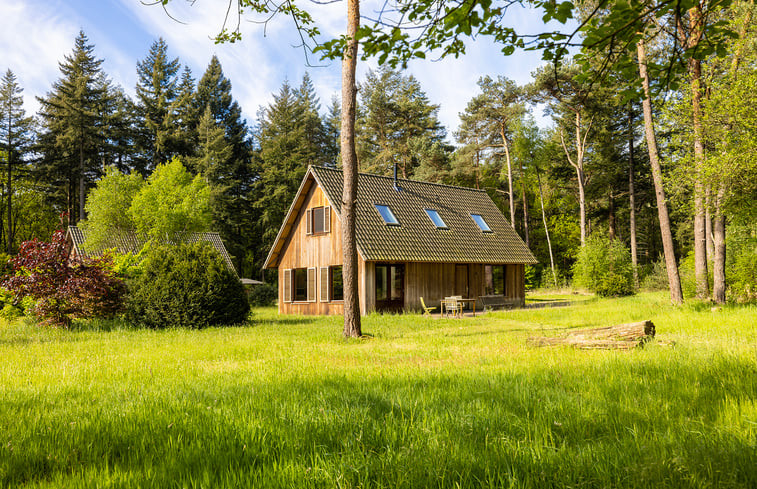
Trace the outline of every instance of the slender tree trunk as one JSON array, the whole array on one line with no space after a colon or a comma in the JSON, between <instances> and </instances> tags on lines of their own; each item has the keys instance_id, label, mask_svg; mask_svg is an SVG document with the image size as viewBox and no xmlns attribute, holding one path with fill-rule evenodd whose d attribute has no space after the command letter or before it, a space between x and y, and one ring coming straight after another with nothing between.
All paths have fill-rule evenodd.
<instances>
[{"instance_id":1,"label":"slender tree trunk","mask_svg":"<svg viewBox=\"0 0 757 489\"><path fill-rule=\"evenodd\" d=\"M341 147L343 176L342 219L344 317L344 328L343 333L345 337L362 337L359 297L358 264L356 241L356 227L355 204L357 195L358 173L355 141L356 93L356 66L358 47L356 36L360 18L359 7L359 0L347 0L347 15L348 23L347 36L349 40L345 49L342 65L342 90Z\"/></svg>"},{"instance_id":2,"label":"slender tree trunk","mask_svg":"<svg viewBox=\"0 0 757 489\"><path fill-rule=\"evenodd\" d=\"M550 237L548 229L544 205L543 198L543 194L538 165L535 168L536 173L539 192L541 210L549 252L551 269L553 276L554 284L557 288L557 280L553 254L552 250Z\"/></svg>"},{"instance_id":3,"label":"slender tree trunk","mask_svg":"<svg viewBox=\"0 0 757 489\"><path fill-rule=\"evenodd\" d=\"M705 194L705 223L706 245L706 250L708 265L713 261L714 257L713 226L711 210L713 204L711 196L711 188L708 184Z\"/></svg>"},{"instance_id":4,"label":"slender tree trunk","mask_svg":"<svg viewBox=\"0 0 757 489\"><path fill-rule=\"evenodd\" d=\"M504 124L500 124L500 134L502 138L505 152L508 175L509 206L510 212L510 222L512 227L515 228L515 208L513 188L513 184L511 160L509 149L509 144L505 134Z\"/></svg>"},{"instance_id":5,"label":"slender tree trunk","mask_svg":"<svg viewBox=\"0 0 757 489\"><path fill-rule=\"evenodd\" d=\"M524 240L527 247L530 247L529 224L528 225L529 220L528 205L526 190L525 174L525 170L523 166L522 160L521 159L520 168L521 187L522 192L523 212L523 224Z\"/></svg>"},{"instance_id":6,"label":"slender tree trunk","mask_svg":"<svg viewBox=\"0 0 757 489\"><path fill-rule=\"evenodd\" d=\"M629 227L631 254L633 271L634 285L637 290L639 287L638 264L638 255L636 233L635 193L634 184L634 141L633 118L633 109L629 102L628 120L629 134L628 146L629 152Z\"/></svg>"},{"instance_id":7,"label":"slender tree trunk","mask_svg":"<svg viewBox=\"0 0 757 489\"><path fill-rule=\"evenodd\" d=\"M580 231L581 247L585 245L588 233L587 229L586 210L586 198L585 193L586 177L583 164L586 140L590 131L593 119L582 133L582 120L580 111L576 109L575 115L576 158L574 162L572 158L565 142L562 131L560 131L561 143L570 164L576 171L579 196L580 220Z\"/></svg>"},{"instance_id":8,"label":"slender tree trunk","mask_svg":"<svg viewBox=\"0 0 757 489\"><path fill-rule=\"evenodd\" d=\"M714 279L713 284L713 299L715 303L722 304L726 302L726 276L725 272L726 260L726 218L722 210L722 202L725 194L725 190L721 184L719 189L715 204L715 216L713 224L714 257L713 270Z\"/></svg>"},{"instance_id":9,"label":"slender tree trunk","mask_svg":"<svg viewBox=\"0 0 757 489\"><path fill-rule=\"evenodd\" d=\"M9 255L12 254L13 233L12 224L12 163L13 153L12 130L12 115L13 99L12 94L9 98L8 121L8 131L6 140L7 142L7 223L7 237L6 250Z\"/></svg>"},{"instance_id":10,"label":"slender tree trunk","mask_svg":"<svg viewBox=\"0 0 757 489\"><path fill-rule=\"evenodd\" d=\"M610 239L614 239L617 237L616 222L616 217L614 195L612 188L610 188L608 198L608 231Z\"/></svg>"},{"instance_id":11,"label":"slender tree trunk","mask_svg":"<svg viewBox=\"0 0 757 489\"><path fill-rule=\"evenodd\" d=\"M659 221L670 291L671 303L676 304L683 304L683 298L680 280L675 256L674 247L666 198L663 186L663 181L654 128L649 82L647 70L645 46L641 40L637 44L639 71L644 92L643 109L645 128L645 133L655 189Z\"/></svg>"},{"instance_id":12,"label":"slender tree trunk","mask_svg":"<svg viewBox=\"0 0 757 489\"><path fill-rule=\"evenodd\" d=\"M85 218L84 208L85 200L84 172L84 158L83 147L80 143L79 148L79 221L84 220Z\"/></svg>"}]
</instances>

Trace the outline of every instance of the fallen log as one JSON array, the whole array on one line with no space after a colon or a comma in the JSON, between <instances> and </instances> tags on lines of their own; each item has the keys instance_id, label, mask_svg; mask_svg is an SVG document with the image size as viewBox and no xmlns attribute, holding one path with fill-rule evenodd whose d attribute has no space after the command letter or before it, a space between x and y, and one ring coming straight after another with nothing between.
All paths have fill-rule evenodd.
<instances>
[{"instance_id":1,"label":"fallen log","mask_svg":"<svg viewBox=\"0 0 757 489\"><path fill-rule=\"evenodd\" d=\"M639 322L622 324L613 326L572 331L566 337L532 337L527 339L527 345L536 347L562 345L568 345L580 349L629 349L637 347L652 339L656 332L655 327L652 321L647 320Z\"/></svg>"}]
</instances>

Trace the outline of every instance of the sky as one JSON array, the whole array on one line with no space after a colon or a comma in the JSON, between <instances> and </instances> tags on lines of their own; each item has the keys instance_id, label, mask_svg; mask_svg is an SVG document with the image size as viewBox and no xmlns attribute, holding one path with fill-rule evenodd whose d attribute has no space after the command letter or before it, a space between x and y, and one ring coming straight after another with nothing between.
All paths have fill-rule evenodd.
<instances>
[{"instance_id":1,"label":"sky","mask_svg":"<svg viewBox=\"0 0 757 489\"><path fill-rule=\"evenodd\" d=\"M291 22L283 18L265 27L246 19L242 25L242 41L231 44L215 44L212 39L221 29L228 0L172 0L166 8L170 17L159 2L132 0L0 0L0 17L4 20L0 33L0 70L12 69L24 91L24 102L28 114L36 113L39 107L35 97L45 95L60 76L58 63L73 50L74 40L81 29L87 35L97 57L104 60L102 67L111 79L133 97L135 93L137 62L146 56L152 43L161 36L166 41L170 56L189 66L197 80L202 76L212 56L217 55L250 128L256 124L259 109L270 104L286 79L294 86L299 85L305 72L309 73L320 99L322 113L341 89L341 62L322 62L311 55L309 67ZM489 39L480 38L467 43L467 53L459 58L412 61L405 72L416 77L432 103L440 105L439 119L448 129L448 139L453 142L452 133L459 125L459 116L470 99L478 93L476 82L482 75L505 76L520 84L528 83L534 70L542 63L539 52L524 52L505 57ZM315 18L324 36L337 36L345 31L346 4L342 2L319 4L304 2ZM508 12L508 20L522 31L540 32L544 27L537 13L520 8ZM364 79L368 70L377 67L376 61L358 62L358 82ZM361 13L369 18L378 4L362 2ZM538 109L534 114L540 127L550 123Z\"/></svg>"}]
</instances>

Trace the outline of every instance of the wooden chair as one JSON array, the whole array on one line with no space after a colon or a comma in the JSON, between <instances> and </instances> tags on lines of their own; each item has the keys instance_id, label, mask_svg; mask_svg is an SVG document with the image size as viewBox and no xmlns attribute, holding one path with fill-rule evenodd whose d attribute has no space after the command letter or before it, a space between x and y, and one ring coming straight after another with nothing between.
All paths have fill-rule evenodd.
<instances>
[{"instance_id":1,"label":"wooden chair","mask_svg":"<svg viewBox=\"0 0 757 489\"><path fill-rule=\"evenodd\" d=\"M443 306L443 310L448 318L450 313L453 313L453 317L462 317L462 304L453 297L446 297L442 302Z\"/></svg>"},{"instance_id":2,"label":"wooden chair","mask_svg":"<svg viewBox=\"0 0 757 489\"><path fill-rule=\"evenodd\" d=\"M432 312L437 308L435 307L427 307L424 301L423 297L420 297L420 301L423 309L424 311L423 316L426 316L431 317L431 312Z\"/></svg>"}]
</instances>

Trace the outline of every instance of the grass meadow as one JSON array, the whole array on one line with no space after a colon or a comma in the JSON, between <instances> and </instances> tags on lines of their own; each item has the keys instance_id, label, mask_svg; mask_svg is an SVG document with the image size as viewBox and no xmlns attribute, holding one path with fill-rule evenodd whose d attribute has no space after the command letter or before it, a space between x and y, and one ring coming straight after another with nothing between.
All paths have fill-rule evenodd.
<instances>
[{"instance_id":1,"label":"grass meadow","mask_svg":"<svg viewBox=\"0 0 757 489\"><path fill-rule=\"evenodd\" d=\"M714 312L704 303L672 308L664 294L644 294L618 300L589 299L565 308L497 312L473 319L428 319L417 315L364 317L362 340L342 340L340 317L283 317L271 309L256 309L248 326L199 330L136 330L117 322L83 323L71 330L42 329L22 321L0 326L0 487L146 487L169 488L252 487L382 487L389 488L524 487L587 488L628 487L757 488L757 307L727 307ZM559 335L572 328L601 326L644 319L654 320L660 341L633 351L581 351L566 347L532 349L524 342L530 335Z\"/></svg>"}]
</instances>

